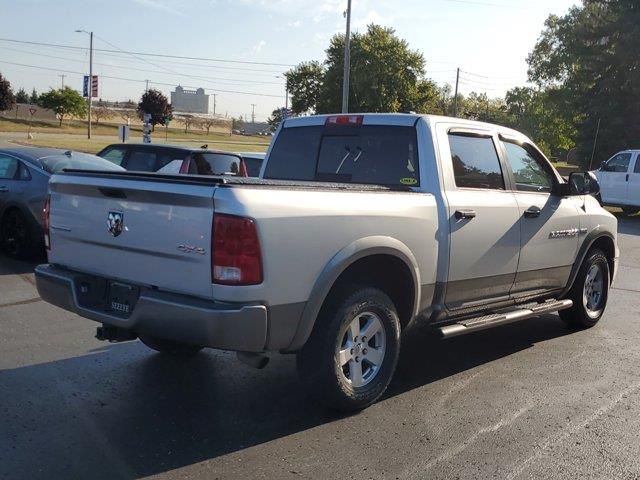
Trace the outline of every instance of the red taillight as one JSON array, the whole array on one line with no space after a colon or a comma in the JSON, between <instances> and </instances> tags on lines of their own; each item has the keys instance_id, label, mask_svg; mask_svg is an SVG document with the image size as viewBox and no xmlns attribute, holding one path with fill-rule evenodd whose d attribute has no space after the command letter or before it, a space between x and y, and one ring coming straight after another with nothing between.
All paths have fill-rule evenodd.
<instances>
[{"instance_id":1,"label":"red taillight","mask_svg":"<svg viewBox=\"0 0 640 480\"><path fill-rule=\"evenodd\" d=\"M325 126L358 126L362 125L363 121L363 115L335 115L327 117L325 122Z\"/></svg>"},{"instance_id":2,"label":"red taillight","mask_svg":"<svg viewBox=\"0 0 640 480\"><path fill-rule=\"evenodd\" d=\"M47 196L44 205L42 213L42 218L44 234L44 241L46 250L50 250L50 196Z\"/></svg>"},{"instance_id":3,"label":"red taillight","mask_svg":"<svg viewBox=\"0 0 640 480\"><path fill-rule=\"evenodd\" d=\"M261 252L255 222L251 219L243 217L221 214L215 214L213 223L212 242L212 281L217 284L232 285L249 285L262 283L263 279Z\"/></svg>"}]
</instances>

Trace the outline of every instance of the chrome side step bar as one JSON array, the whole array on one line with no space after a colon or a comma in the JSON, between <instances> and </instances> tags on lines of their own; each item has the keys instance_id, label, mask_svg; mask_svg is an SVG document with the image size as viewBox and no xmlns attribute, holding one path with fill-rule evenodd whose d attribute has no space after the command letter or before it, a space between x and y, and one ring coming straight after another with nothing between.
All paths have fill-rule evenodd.
<instances>
[{"instance_id":1,"label":"chrome side step bar","mask_svg":"<svg viewBox=\"0 0 640 480\"><path fill-rule=\"evenodd\" d=\"M462 320L456 323L438 328L443 338L449 338L506 324L526 319L532 317L569 308L573 305L572 300L564 299L566 300L553 300L533 305L529 304L521 307L515 310Z\"/></svg>"}]
</instances>

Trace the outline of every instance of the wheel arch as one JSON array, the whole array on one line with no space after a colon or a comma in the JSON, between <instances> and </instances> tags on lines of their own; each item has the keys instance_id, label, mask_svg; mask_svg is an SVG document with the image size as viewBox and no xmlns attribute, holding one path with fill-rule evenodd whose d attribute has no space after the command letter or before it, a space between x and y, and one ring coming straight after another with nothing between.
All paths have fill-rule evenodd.
<instances>
[{"instance_id":1,"label":"wheel arch","mask_svg":"<svg viewBox=\"0 0 640 480\"><path fill-rule=\"evenodd\" d=\"M311 334L316 320L325 301L334 289L344 281L359 278L362 273L367 271L366 265L390 266L399 269L393 273L403 272L405 284L400 281L399 285L411 286L409 299L403 298L402 305L398 308L403 328L417 315L420 298L420 274L417 262L410 249L403 243L395 238L383 236L374 236L358 239L342 249L331 258L317 278L303 312L294 337L287 351L297 351L303 346ZM395 292L385 292L394 300L399 294Z\"/></svg>"},{"instance_id":2,"label":"wheel arch","mask_svg":"<svg viewBox=\"0 0 640 480\"><path fill-rule=\"evenodd\" d=\"M579 270L589 251L593 248L597 248L603 251L607 259L609 267L609 278L611 282L615 275L615 259L616 253L615 238L612 233L599 227L592 231L584 240L579 250L569 276L569 280L560 297L565 296L573 286Z\"/></svg>"}]
</instances>

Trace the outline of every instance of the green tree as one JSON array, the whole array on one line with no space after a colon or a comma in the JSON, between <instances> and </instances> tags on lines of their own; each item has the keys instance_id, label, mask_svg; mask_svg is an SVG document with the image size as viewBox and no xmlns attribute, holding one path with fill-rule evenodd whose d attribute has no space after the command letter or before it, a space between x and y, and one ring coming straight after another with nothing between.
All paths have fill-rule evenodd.
<instances>
[{"instance_id":1,"label":"green tree","mask_svg":"<svg viewBox=\"0 0 640 480\"><path fill-rule=\"evenodd\" d=\"M15 104L15 97L9 81L3 78L3 77L0 73L0 111L11 110Z\"/></svg>"},{"instance_id":2,"label":"green tree","mask_svg":"<svg viewBox=\"0 0 640 480\"><path fill-rule=\"evenodd\" d=\"M576 130L575 139L580 157L586 166L589 161L599 118L601 126L596 153L595 165L616 151L640 146L640 58L637 54L637 49L640 44L640 9L637 0L583 0L583 5L572 8L562 17L552 15L545 21L545 28L528 59L530 80L549 93L547 105L552 104Z\"/></svg>"},{"instance_id":3,"label":"green tree","mask_svg":"<svg viewBox=\"0 0 640 480\"><path fill-rule=\"evenodd\" d=\"M273 110L271 115L267 121L270 127L270 131L274 132L279 126L283 120L284 109L280 108ZM288 116L292 116L290 111Z\"/></svg>"},{"instance_id":4,"label":"green tree","mask_svg":"<svg viewBox=\"0 0 640 480\"><path fill-rule=\"evenodd\" d=\"M559 92L554 88L549 87L545 90L527 87L517 87L508 91L505 98L508 113L510 117L510 126L519 130L531 137L544 152L553 157L564 157L567 151L573 147L576 133L572 121L568 121L566 112L560 112L553 96Z\"/></svg>"},{"instance_id":5,"label":"green tree","mask_svg":"<svg viewBox=\"0 0 640 480\"><path fill-rule=\"evenodd\" d=\"M28 103L29 99L29 96L23 88L20 88L16 94L15 95L15 101L18 103Z\"/></svg>"},{"instance_id":6,"label":"green tree","mask_svg":"<svg viewBox=\"0 0 640 480\"><path fill-rule=\"evenodd\" d=\"M353 112L386 112L415 111L423 113L440 113L441 99L439 90L425 75L425 62L421 53L410 49L406 41L397 37L393 29L371 24L364 33L354 33L351 42L351 68L349 98L349 110ZM293 113L305 113L310 112L323 113L340 112L342 101L343 66L345 36L340 34L333 37L326 52L326 59L322 65L315 62L302 63L287 73L287 83L292 96Z\"/></svg>"},{"instance_id":7,"label":"green tree","mask_svg":"<svg viewBox=\"0 0 640 480\"><path fill-rule=\"evenodd\" d=\"M87 113L87 107L85 99L81 96L79 92L67 86L59 89L52 89L39 96L39 106L49 109L55 112L59 120L61 127L64 118L69 116L84 117Z\"/></svg>"},{"instance_id":8,"label":"green tree","mask_svg":"<svg viewBox=\"0 0 640 480\"><path fill-rule=\"evenodd\" d=\"M144 113L151 114L151 123L154 128L156 124L164 125L167 120L171 118L173 110L171 105L169 103L167 97L158 90L154 89L148 89L142 96L137 108L138 115L141 120L144 118Z\"/></svg>"},{"instance_id":9,"label":"green tree","mask_svg":"<svg viewBox=\"0 0 640 480\"><path fill-rule=\"evenodd\" d=\"M33 105L37 105L39 100L39 97L37 92L35 88L33 88L32 92L29 98L29 103Z\"/></svg>"},{"instance_id":10,"label":"green tree","mask_svg":"<svg viewBox=\"0 0 640 480\"><path fill-rule=\"evenodd\" d=\"M296 115L314 113L318 104L320 96L320 92L325 72L323 66L316 61L302 63L290 70L285 74L288 91L292 98L291 107L291 111Z\"/></svg>"}]
</instances>

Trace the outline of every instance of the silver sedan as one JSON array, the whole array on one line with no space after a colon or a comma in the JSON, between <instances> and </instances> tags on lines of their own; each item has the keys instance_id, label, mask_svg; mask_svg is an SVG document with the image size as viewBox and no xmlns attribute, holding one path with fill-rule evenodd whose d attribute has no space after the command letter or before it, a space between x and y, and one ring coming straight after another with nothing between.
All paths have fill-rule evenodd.
<instances>
[{"instance_id":1,"label":"silver sedan","mask_svg":"<svg viewBox=\"0 0 640 480\"><path fill-rule=\"evenodd\" d=\"M16 147L0 149L0 248L7 254L14 257L23 258L41 252L43 248L42 212L48 192L48 184L50 176L65 169L102 170L124 170L120 167L95 155L48 148Z\"/></svg>"}]
</instances>

